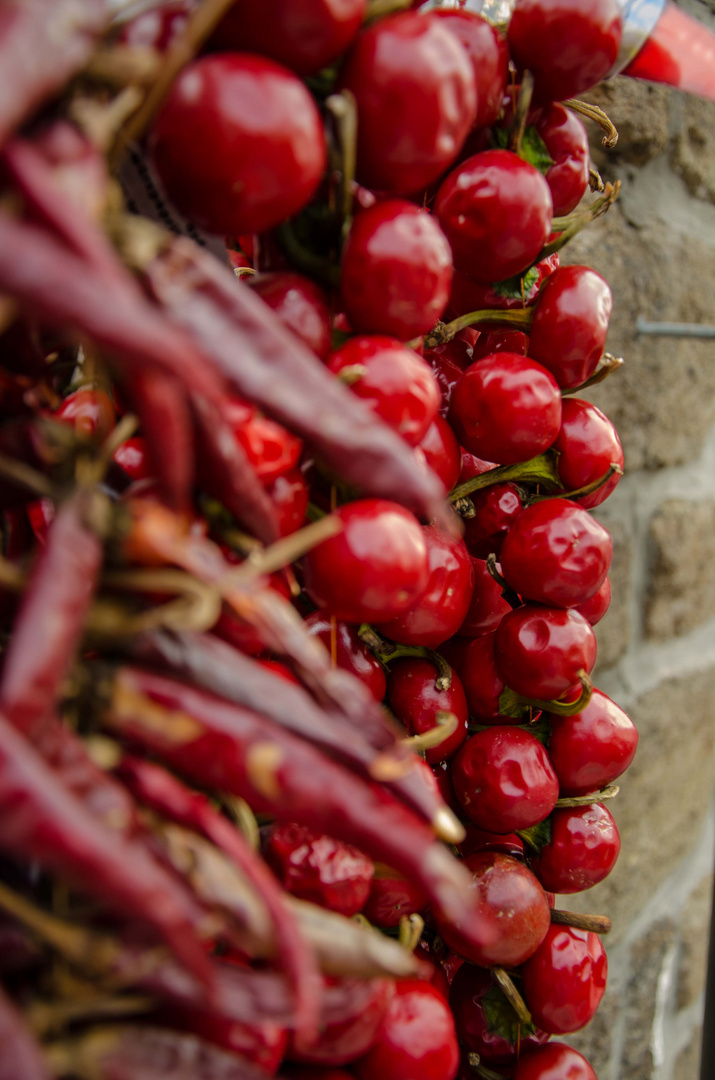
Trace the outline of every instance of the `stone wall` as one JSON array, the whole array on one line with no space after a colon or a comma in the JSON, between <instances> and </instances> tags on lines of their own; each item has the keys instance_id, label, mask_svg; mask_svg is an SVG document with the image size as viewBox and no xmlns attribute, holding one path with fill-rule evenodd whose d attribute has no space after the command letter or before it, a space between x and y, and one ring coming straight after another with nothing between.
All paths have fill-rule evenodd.
<instances>
[{"instance_id":1,"label":"stone wall","mask_svg":"<svg viewBox=\"0 0 715 1080\"><path fill-rule=\"evenodd\" d=\"M568 1039L591 1058L600 1080L698 1080L715 840L715 340L638 336L636 318L715 324L715 106L657 86L619 78L585 96L607 110L622 135L616 151L603 151L595 133L593 155L605 179L620 179L624 188L618 206L569 245L566 261L588 264L605 275L613 288L615 305L607 349L626 358L624 368L587 395L616 422L626 453L626 476L598 515L614 535L613 603L598 632L600 655L596 684L626 708L640 731L640 750L611 807L622 835L622 855L611 877L594 891L561 900L563 907L612 915L614 927L607 941L610 983L601 1009L588 1029ZM715 28L714 4L706 0L684 0L680 5Z\"/></svg>"}]
</instances>

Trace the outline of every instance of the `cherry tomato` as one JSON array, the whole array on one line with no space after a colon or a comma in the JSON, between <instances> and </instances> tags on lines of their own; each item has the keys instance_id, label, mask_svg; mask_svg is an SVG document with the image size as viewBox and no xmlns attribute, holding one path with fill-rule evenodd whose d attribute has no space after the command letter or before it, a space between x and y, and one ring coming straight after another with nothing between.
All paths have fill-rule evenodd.
<instances>
[{"instance_id":1,"label":"cherry tomato","mask_svg":"<svg viewBox=\"0 0 715 1080\"><path fill-rule=\"evenodd\" d=\"M459 1064L459 1052L452 1014L447 1003L436 988L421 980L398 980L395 985L395 993L389 1004L375 1043L367 1055L355 1063L354 1070L363 1080L407 1080L418 1075L421 1080L454 1080Z\"/></svg>"},{"instance_id":2,"label":"cherry tomato","mask_svg":"<svg viewBox=\"0 0 715 1080\"><path fill-rule=\"evenodd\" d=\"M340 56L358 33L365 13L366 0L262 0L259 5L250 0L239 0L231 6L213 34L212 45L217 48L253 52L270 57L302 76L314 75Z\"/></svg>"},{"instance_id":3,"label":"cherry tomato","mask_svg":"<svg viewBox=\"0 0 715 1080\"><path fill-rule=\"evenodd\" d=\"M477 111L474 127L481 128L494 123L499 116L507 80L509 58L506 40L502 32L479 15L464 8L459 10L443 8L430 13L430 18L437 18L460 42L472 64L477 94Z\"/></svg>"},{"instance_id":4,"label":"cherry tomato","mask_svg":"<svg viewBox=\"0 0 715 1080\"><path fill-rule=\"evenodd\" d=\"M403 200L386 200L356 215L342 255L341 288L344 309L354 329L366 333L391 335L402 340L408 340L428 332L441 317L447 305L452 277L452 258L450 246L436 219L427 211Z\"/></svg>"},{"instance_id":5,"label":"cherry tomato","mask_svg":"<svg viewBox=\"0 0 715 1080\"><path fill-rule=\"evenodd\" d=\"M151 48L164 53L183 32L188 24L191 6L189 2L176 2L167 3L154 10L147 11L128 22L121 30L118 40L121 44L137 48Z\"/></svg>"},{"instance_id":6,"label":"cherry tomato","mask_svg":"<svg viewBox=\"0 0 715 1080\"><path fill-rule=\"evenodd\" d=\"M499 1065L515 1065L522 1053L547 1041L551 1036L538 1030L525 1037L520 1029L519 1020L503 993L493 980L490 972L466 962L459 968L451 984L449 999L460 1043L470 1052L478 1053L481 1062L488 1066Z\"/></svg>"},{"instance_id":7,"label":"cherry tomato","mask_svg":"<svg viewBox=\"0 0 715 1080\"><path fill-rule=\"evenodd\" d=\"M394 992L393 980L379 978L361 982L360 994L355 994L355 981L343 980L348 993L342 1007L339 998L330 1015L322 1017L321 1030L316 1040L310 1044L306 1044L301 1032L293 1032L289 1046L289 1058L295 1061L323 1065L341 1065L349 1063L364 1055L375 1043L381 1023ZM340 980L327 980L340 987Z\"/></svg>"},{"instance_id":8,"label":"cherry tomato","mask_svg":"<svg viewBox=\"0 0 715 1080\"><path fill-rule=\"evenodd\" d=\"M412 514L397 504L385 500L367 499L341 506L336 512L343 525L343 531L317 545L304 559L305 588L314 601L339 618L352 622L376 622L395 617L407 610L427 586L429 572L424 532Z\"/></svg>"},{"instance_id":9,"label":"cherry tomato","mask_svg":"<svg viewBox=\"0 0 715 1080\"><path fill-rule=\"evenodd\" d=\"M529 355L550 371L562 389L576 388L590 378L596 369L604 348L612 307L612 293L605 279L599 274L585 266L567 266L558 268L546 281L540 293L530 330Z\"/></svg>"},{"instance_id":10,"label":"cherry tomato","mask_svg":"<svg viewBox=\"0 0 715 1080\"><path fill-rule=\"evenodd\" d=\"M575 503L562 499L545 499L524 509L510 529L502 545L500 556L501 572L508 583L523 598L550 606L572 607L589 599L603 584L611 564L613 547L609 532L585 510Z\"/></svg>"},{"instance_id":11,"label":"cherry tomato","mask_svg":"<svg viewBox=\"0 0 715 1080\"><path fill-rule=\"evenodd\" d=\"M345 622L336 619L335 626L336 660L337 666L349 671L367 685L378 702L384 699L386 691L386 676L382 665L358 635L354 628ZM305 627L312 634L320 638L327 650L331 651L331 620L317 611L305 620Z\"/></svg>"},{"instance_id":12,"label":"cherry tomato","mask_svg":"<svg viewBox=\"0 0 715 1080\"><path fill-rule=\"evenodd\" d=\"M461 539L450 535L435 526L425 526L424 531L428 563L428 583L409 609L394 620L379 624L378 629L392 640L403 644L436 647L456 633L463 621L470 601L474 578L470 557Z\"/></svg>"},{"instance_id":13,"label":"cherry tomato","mask_svg":"<svg viewBox=\"0 0 715 1080\"><path fill-rule=\"evenodd\" d=\"M485 852L464 858L463 863L472 875L473 908L490 939L480 949L466 940L455 925L437 920L440 935L449 947L470 962L483 967L498 966L518 966L534 953L543 940L550 925L549 908L544 891L532 873L522 862L497 852Z\"/></svg>"},{"instance_id":14,"label":"cherry tomato","mask_svg":"<svg viewBox=\"0 0 715 1080\"><path fill-rule=\"evenodd\" d=\"M545 367L531 359L515 354L501 353L484 358L468 367L452 392L449 413L449 420L461 445L484 460L492 460L500 464L513 464L528 460L548 449L558 436L561 424L561 396L555 378Z\"/></svg>"},{"instance_id":15,"label":"cherry tomato","mask_svg":"<svg viewBox=\"0 0 715 1080\"><path fill-rule=\"evenodd\" d=\"M494 851L517 858L523 858L524 852L524 842L515 834L499 834L477 828L473 823L468 821L463 823L466 831L465 839L458 846L459 853L463 857L483 852Z\"/></svg>"},{"instance_id":16,"label":"cherry tomato","mask_svg":"<svg viewBox=\"0 0 715 1080\"><path fill-rule=\"evenodd\" d=\"M576 1050L562 1043L553 1043L528 1052L520 1059L512 1080L598 1080L595 1072L587 1060Z\"/></svg>"},{"instance_id":17,"label":"cherry tomato","mask_svg":"<svg viewBox=\"0 0 715 1080\"><path fill-rule=\"evenodd\" d=\"M323 128L316 104L304 84L291 72L265 57L238 53L207 55L186 66L177 78L158 115L150 141L153 158L162 183L180 211L204 229L219 234L266 231L300 210L313 196L327 163Z\"/></svg>"},{"instance_id":18,"label":"cherry tomato","mask_svg":"<svg viewBox=\"0 0 715 1080\"><path fill-rule=\"evenodd\" d=\"M582 615L594 627L605 615L610 605L611 599L611 588L610 579L607 577L597 592L587 600L580 604L576 605L574 609Z\"/></svg>"},{"instance_id":19,"label":"cherry tomato","mask_svg":"<svg viewBox=\"0 0 715 1080\"><path fill-rule=\"evenodd\" d=\"M540 700L557 698L578 684L580 671L590 672L595 664L597 648L594 632L589 623L575 611L527 604L505 615L495 633L495 657L497 670L510 688L525 697ZM465 684L465 689L469 699L469 690Z\"/></svg>"},{"instance_id":20,"label":"cherry tomato","mask_svg":"<svg viewBox=\"0 0 715 1080\"><path fill-rule=\"evenodd\" d=\"M489 150L469 158L450 173L440 187L435 202L434 211L452 246L455 268L476 281L489 283L509 278L524 271L536 261L550 234L553 213L551 193L544 176L533 166L508 150Z\"/></svg>"},{"instance_id":21,"label":"cherry tomato","mask_svg":"<svg viewBox=\"0 0 715 1080\"><path fill-rule=\"evenodd\" d=\"M377 864L371 885L369 897L363 909L363 913L368 920L378 926L385 927L397 927L403 917L422 910L427 902L427 897L419 887L399 875L390 868Z\"/></svg>"},{"instance_id":22,"label":"cherry tomato","mask_svg":"<svg viewBox=\"0 0 715 1080\"><path fill-rule=\"evenodd\" d=\"M146 441L142 436L136 436L128 439L113 452L113 459L132 480L143 480L150 476L147 458Z\"/></svg>"},{"instance_id":23,"label":"cherry tomato","mask_svg":"<svg viewBox=\"0 0 715 1080\"><path fill-rule=\"evenodd\" d=\"M593 87L607 75L615 63L620 50L622 31L621 11L616 0L517 0L508 28L508 42L511 56L517 67L531 71L535 78L534 99L538 103L574 97Z\"/></svg>"},{"instance_id":24,"label":"cherry tomato","mask_svg":"<svg viewBox=\"0 0 715 1080\"><path fill-rule=\"evenodd\" d=\"M426 750L425 759L430 765L449 759L463 743L467 735L467 703L461 683L457 674L453 673L451 686L445 690L437 690L435 685L436 669L430 661L416 658L405 658L392 663L388 681L388 699L393 713L412 735L421 734L437 726L437 712L453 712L458 722L455 732L436 747Z\"/></svg>"},{"instance_id":25,"label":"cherry tomato","mask_svg":"<svg viewBox=\"0 0 715 1080\"><path fill-rule=\"evenodd\" d=\"M398 194L407 194L421 190L437 179L457 156L474 121L477 104L472 66L462 47L452 34L437 21L409 12L385 18L373 24L359 36L346 58L337 87L350 90L355 95L358 117L357 180L366 187Z\"/></svg>"},{"instance_id":26,"label":"cherry tomato","mask_svg":"<svg viewBox=\"0 0 715 1080\"><path fill-rule=\"evenodd\" d=\"M322 289L308 278L292 272L276 272L253 275L247 278L246 284L268 304L282 323L306 344L316 355L325 360L329 354L331 341L330 312L327 299Z\"/></svg>"},{"instance_id":27,"label":"cherry tomato","mask_svg":"<svg viewBox=\"0 0 715 1080\"><path fill-rule=\"evenodd\" d=\"M237 398L230 398L228 402L226 412L237 439L260 480L266 485L297 467L302 449L302 442L281 425L257 412L253 406Z\"/></svg>"},{"instance_id":28,"label":"cherry tomato","mask_svg":"<svg viewBox=\"0 0 715 1080\"><path fill-rule=\"evenodd\" d=\"M613 463L624 469L624 455L620 440L613 424L603 412L590 402L574 397L563 398L561 427L553 448L559 452L558 469L562 485L566 491L578 490L598 480L605 475ZM615 473L608 481L591 494L579 498L579 504L587 509L592 509L607 499L621 479L620 473Z\"/></svg>"},{"instance_id":29,"label":"cherry tomato","mask_svg":"<svg viewBox=\"0 0 715 1080\"><path fill-rule=\"evenodd\" d=\"M512 608L502 596L502 586L489 574L485 560L471 558L474 575L474 586L467 614L459 630L460 637L478 637L496 630L502 617Z\"/></svg>"},{"instance_id":30,"label":"cherry tomato","mask_svg":"<svg viewBox=\"0 0 715 1080\"><path fill-rule=\"evenodd\" d=\"M554 163L545 174L552 195L554 216L568 215L577 206L589 187L590 159L588 137L585 127L574 113L560 104L552 103L539 111L534 125Z\"/></svg>"},{"instance_id":31,"label":"cherry tomato","mask_svg":"<svg viewBox=\"0 0 715 1080\"><path fill-rule=\"evenodd\" d=\"M465 814L479 827L497 833L505 833L528 828L544 820L553 809L559 794L558 781L545 748L534 735L516 726L500 725L473 734L461 748L451 764L452 785Z\"/></svg>"},{"instance_id":32,"label":"cherry tomato","mask_svg":"<svg viewBox=\"0 0 715 1080\"><path fill-rule=\"evenodd\" d=\"M614 867L620 852L620 839L615 820L606 807L599 803L583 807L566 807L555 810L550 818L551 840L532 861L532 869L546 890L565 895L580 892L595 886L607 877Z\"/></svg>"},{"instance_id":33,"label":"cherry tomato","mask_svg":"<svg viewBox=\"0 0 715 1080\"><path fill-rule=\"evenodd\" d=\"M356 848L327 836L321 835L302 825L289 823L273 825L263 854L286 891L298 897L349 917L360 911L369 895L373 872L373 863Z\"/></svg>"},{"instance_id":34,"label":"cherry tomato","mask_svg":"<svg viewBox=\"0 0 715 1080\"><path fill-rule=\"evenodd\" d=\"M349 384L351 391L369 404L373 411L392 427L412 446L418 443L437 414L439 406L439 388L428 365L417 353L394 338L364 335L351 338L331 356L328 367L336 375L351 368Z\"/></svg>"},{"instance_id":35,"label":"cherry tomato","mask_svg":"<svg viewBox=\"0 0 715 1080\"><path fill-rule=\"evenodd\" d=\"M298 469L292 469L265 484L266 490L277 511L279 534L286 537L298 529L305 523L306 514L309 498L308 487L302 472Z\"/></svg>"},{"instance_id":36,"label":"cherry tomato","mask_svg":"<svg viewBox=\"0 0 715 1080\"><path fill-rule=\"evenodd\" d=\"M521 968L522 991L535 1024L552 1034L565 1034L579 1030L586 1025L595 1013L605 992L608 966L605 950L596 934L553 923L549 928L540 946Z\"/></svg>"},{"instance_id":37,"label":"cherry tomato","mask_svg":"<svg viewBox=\"0 0 715 1080\"><path fill-rule=\"evenodd\" d=\"M495 654L495 631L478 637L468 643L460 662L455 664L461 678L467 699L470 716L481 723L494 722L499 715L499 700L506 687L504 681L497 668Z\"/></svg>"},{"instance_id":38,"label":"cherry tomato","mask_svg":"<svg viewBox=\"0 0 715 1080\"><path fill-rule=\"evenodd\" d=\"M560 258L558 252L536 263L523 278L523 294L520 281L509 280L500 282L486 283L477 281L456 270L453 277L448 310L451 316L459 316L482 310L520 310L526 307L531 307L536 303L542 285L560 264ZM474 324L476 329L489 334L498 331L494 323ZM508 325L504 324L504 332L514 332ZM522 352L521 342L519 348L505 351ZM479 350L479 356L488 355L488 351Z\"/></svg>"},{"instance_id":39,"label":"cherry tomato","mask_svg":"<svg viewBox=\"0 0 715 1080\"><path fill-rule=\"evenodd\" d=\"M492 553L498 557L509 530L523 510L522 498L518 486L508 482L501 484L494 484L469 496L475 511L475 516L465 521L465 543L472 556L484 560ZM464 472L459 481L463 481Z\"/></svg>"},{"instance_id":40,"label":"cherry tomato","mask_svg":"<svg viewBox=\"0 0 715 1080\"><path fill-rule=\"evenodd\" d=\"M74 427L78 434L87 438L104 436L114 428L116 421L116 412L111 399L106 392L98 389L80 389L68 395L52 415L54 419Z\"/></svg>"},{"instance_id":41,"label":"cherry tomato","mask_svg":"<svg viewBox=\"0 0 715 1080\"><path fill-rule=\"evenodd\" d=\"M515 330L504 330L491 332L482 332L473 349L472 357L474 361L502 352L514 353L526 356L528 352L529 339L525 333Z\"/></svg>"},{"instance_id":42,"label":"cherry tomato","mask_svg":"<svg viewBox=\"0 0 715 1080\"><path fill-rule=\"evenodd\" d=\"M598 791L620 776L631 765L638 743L638 730L625 712L600 690L594 689L588 705L578 714L568 717L550 716L551 732L549 743L549 755L559 781L562 796L576 796Z\"/></svg>"},{"instance_id":43,"label":"cherry tomato","mask_svg":"<svg viewBox=\"0 0 715 1080\"><path fill-rule=\"evenodd\" d=\"M424 435L415 448L415 453L423 459L427 467L433 470L442 482L446 491L451 491L458 481L461 465L461 451L455 435L446 420L438 414L433 420Z\"/></svg>"},{"instance_id":44,"label":"cherry tomato","mask_svg":"<svg viewBox=\"0 0 715 1080\"><path fill-rule=\"evenodd\" d=\"M451 360L446 350L439 348L425 351L425 359L430 365L441 395L441 404L439 408L439 413L443 418L447 417L452 394L456 385L462 377L464 369Z\"/></svg>"}]
</instances>

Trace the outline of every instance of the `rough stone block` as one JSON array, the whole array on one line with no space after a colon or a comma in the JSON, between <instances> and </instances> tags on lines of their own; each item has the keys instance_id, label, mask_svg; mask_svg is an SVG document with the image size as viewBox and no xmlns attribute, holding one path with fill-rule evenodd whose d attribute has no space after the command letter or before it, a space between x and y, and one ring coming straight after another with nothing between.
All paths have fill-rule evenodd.
<instances>
[{"instance_id":1,"label":"rough stone block","mask_svg":"<svg viewBox=\"0 0 715 1080\"><path fill-rule=\"evenodd\" d=\"M607 180L616 174L618 166L625 162L640 166L667 149L669 140L669 103L672 93L669 88L625 78L617 78L599 85L584 95L584 100L597 105L607 113L619 131L619 142L611 151L602 146L603 133L599 127L586 120L592 151L592 159Z\"/></svg>"},{"instance_id":2,"label":"rough stone block","mask_svg":"<svg viewBox=\"0 0 715 1080\"><path fill-rule=\"evenodd\" d=\"M596 1014L590 1023L581 1031L568 1035L565 1040L586 1057L600 1080L608 1080L608 1068L612 1053L614 1037L617 1037L619 1016L622 1010L622 1002L617 992L609 985Z\"/></svg>"},{"instance_id":3,"label":"rough stone block","mask_svg":"<svg viewBox=\"0 0 715 1080\"><path fill-rule=\"evenodd\" d=\"M690 897L682 912L680 925L681 931L681 951L678 972L677 997L677 1007L683 1010L695 1001L704 990L707 972L708 946L712 902L713 876L709 875L697 887Z\"/></svg>"},{"instance_id":4,"label":"rough stone block","mask_svg":"<svg viewBox=\"0 0 715 1080\"><path fill-rule=\"evenodd\" d=\"M645 937L634 944L631 953L631 975L624 996L624 1008L626 1013L625 1036L624 1040L620 1076L629 1080L652 1080L654 1069L661 1063L655 1059L653 1033L659 977L668 953L676 938L676 926L669 920L662 920L651 927Z\"/></svg>"},{"instance_id":5,"label":"rough stone block","mask_svg":"<svg viewBox=\"0 0 715 1080\"><path fill-rule=\"evenodd\" d=\"M672 498L662 504L652 520L650 530L653 557L645 619L646 636L660 641L687 632L715 615L715 501L696 503Z\"/></svg>"},{"instance_id":6,"label":"rough stone block","mask_svg":"<svg viewBox=\"0 0 715 1080\"><path fill-rule=\"evenodd\" d=\"M623 523L605 516L600 519L612 535L614 552L610 575L612 594L611 604L607 613L595 629L598 643L598 657L595 672L596 680L599 673L618 662L625 653L631 640L632 632L630 602L633 556L633 543L631 535Z\"/></svg>"},{"instance_id":7,"label":"rough stone block","mask_svg":"<svg viewBox=\"0 0 715 1080\"><path fill-rule=\"evenodd\" d=\"M671 160L674 169L682 178L689 192L696 198L715 203L715 103L702 100L695 97L685 97L676 104L679 115L678 131L674 139Z\"/></svg>"},{"instance_id":8,"label":"rough stone block","mask_svg":"<svg viewBox=\"0 0 715 1080\"><path fill-rule=\"evenodd\" d=\"M609 280L614 292L614 307L606 348L626 361L623 368L585 394L614 421L624 446L626 471L682 464L697 457L715 419L715 368L712 342L691 339L646 337L635 334L638 315L653 320L712 322L712 283L715 278L715 208L704 207L712 213L713 222L698 219L698 235L686 235L650 218L641 229L631 226L618 204L609 213L573 239L563 253L564 262L589 265ZM667 186L662 201L676 207L672 200ZM687 228L691 226L692 206L686 205ZM641 206L640 192L636 187L633 204Z\"/></svg>"},{"instance_id":9,"label":"rough stone block","mask_svg":"<svg viewBox=\"0 0 715 1080\"><path fill-rule=\"evenodd\" d=\"M700 1080L700 1063L701 1051L702 1029L698 1028L693 1034L692 1038L679 1054L676 1060L673 1073L674 1080Z\"/></svg>"},{"instance_id":10,"label":"rough stone block","mask_svg":"<svg viewBox=\"0 0 715 1080\"><path fill-rule=\"evenodd\" d=\"M712 802L715 726L712 722L712 690L715 668L694 676L669 680L645 695L629 711L640 733L640 744L634 763L620 782L620 795L609 803L621 833L622 847L619 859L611 875L600 885L589 891L566 898L563 907L607 914L613 919L613 930L608 940L619 942L633 918L647 903L664 880L674 873L694 846Z\"/></svg>"}]
</instances>

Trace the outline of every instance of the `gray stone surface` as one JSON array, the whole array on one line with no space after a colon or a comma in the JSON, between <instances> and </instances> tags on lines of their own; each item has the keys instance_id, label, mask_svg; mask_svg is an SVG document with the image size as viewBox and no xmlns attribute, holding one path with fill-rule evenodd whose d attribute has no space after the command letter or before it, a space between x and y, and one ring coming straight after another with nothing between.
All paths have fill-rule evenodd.
<instances>
[{"instance_id":1,"label":"gray stone surface","mask_svg":"<svg viewBox=\"0 0 715 1080\"><path fill-rule=\"evenodd\" d=\"M707 970L707 957L712 899L713 878L710 874L695 890L682 912L680 923L681 939L681 948L678 969L677 994L677 1008L682 1009L692 1004L704 990Z\"/></svg>"},{"instance_id":2,"label":"gray stone surface","mask_svg":"<svg viewBox=\"0 0 715 1080\"><path fill-rule=\"evenodd\" d=\"M654 1068L659 1063L654 1057L653 1030L657 1004L658 981L668 950L675 941L677 931L674 922L663 920L652 927L646 936L634 945L631 953L632 973L624 997L624 1007L626 1015L626 1032L619 1076L626 1080L653 1080Z\"/></svg>"},{"instance_id":3,"label":"gray stone surface","mask_svg":"<svg viewBox=\"0 0 715 1080\"><path fill-rule=\"evenodd\" d=\"M617 1028L623 1005L620 993L609 984L598 1010L591 1022L581 1031L569 1035L565 1040L587 1058L600 1080L607 1080L609 1063L611 1058L613 1038Z\"/></svg>"},{"instance_id":4,"label":"gray stone surface","mask_svg":"<svg viewBox=\"0 0 715 1080\"><path fill-rule=\"evenodd\" d=\"M671 159L674 170L683 180L690 194L697 198L715 203L715 103L694 98L683 97L678 99L676 112L678 127L673 142Z\"/></svg>"},{"instance_id":5,"label":"gray stone surface","mask_svg":"<svg viewBox=\"0 0 715 1080\"><path fill-rule=\"evenodd\" d=\"M696 503L679 499L670 499L663 504L651 522L652 565L645 621L646 634L657 641L688 631L715 615L715 501Z\"/></svg>"},{"instance_id":6,"label":"gray stone surface","mask_svg":"<svg viewBox=\"0 0 715 1080\"><path fill-rule=\"evenodd\" d=\"M673 1080L700 1080L700 1065L702 1030L698 1029L688 1043L681 1051L677 1057L673 1073ZM628 1080L624 1075L623 1080Z\"/></svg>"},{"instance_id":7,"label":"gray stone surface","mask_svg":"<svg viewBox=\"0 0 715 1080\"><path fill-rule=\"evenodd\" d=\"M618 824L622 842L621 855L611 875L600 886L566 899L562 905L578 910L610 914L614 927L608 941L618 942L624 937L632 920L639 914L660 884L673 872L695 844L712 799L715 734L713 719L712 690L715 674L715 668L694 677L669 680L641 698L629 712L639 731L640 743L634 763L620 782L620 795L608 804Z\"/></svg>"}]
</instances>

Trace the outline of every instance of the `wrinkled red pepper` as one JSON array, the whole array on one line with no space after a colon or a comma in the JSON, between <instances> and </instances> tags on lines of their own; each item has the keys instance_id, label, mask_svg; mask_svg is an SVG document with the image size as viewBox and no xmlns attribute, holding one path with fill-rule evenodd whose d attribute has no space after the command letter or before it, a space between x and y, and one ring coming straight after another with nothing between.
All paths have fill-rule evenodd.
<instances>
[{"instance_id":1,"label":"wrinkled red pepper","mask_svg":"<svg viewBox=\"0 0 715 1080\"><path fill-rule=\"evenodd\" d=\"M70 884L102 900L124 917L135 917L154 927L193 974L206 986L211 987L211 971L196 932L198 910L176 886L175 882L152 861L144 848L107 831L61 783L55 774L31 746L0 715L0 850L25 862L36 860L43 867L53 871Z\"/></svg>"},{"instance_id":2,"label":"wrinkled red pepper","mask_svg":"<svg viewBox=\"0 0 715 1080\"><path fill-rule=\"evenodd\" d=\"M377 784L369 784L318 753L315 749L262 717L166 677L124 667L115 673L111 700L102 717L106 726L163 758L167 763L196 782L244 797L255 811L268 813L286 821L295 821L356 846L372 858L386 863L422 887L443 917L460 926L461 931L482 946L492 931L484 926L470 905L470 876L436 839L428 826Z\"/></svg>"},{"instance_id":3,"label":"wrinkled red pepper","mask_svg":"<svg viewBox=\"0 0 715 1080\"><path fill-rule=\"evenodd\" d=\"M270 308L234 275L186 237L173 238L164 253L144 268L145 278L155 297L174 322L184 327L240 395L249 399L304 440L340 476L366 493L398 501L453 532L456 527L455 516L444 508L442 485L433 473L420 464L405 443L344 387L302 343L278 322Z\"/></svg>"},{"instance_id":4,"label":"wrinkled red pepper","mask_svg":"<svg viewBox=\"0 0 715 1080\"><path fill-rule=\"evenodd\" d=\"M0 145L37 108L63 87L67 80L87 62L95 44L109 22L110 10L104 0L4 0L0 5L0 69L3 73L3 93L0 99Z\"/></svg>"},{"instance_id":5,"label":"wrinkled red pepper","mask_svg":"<svg viewBox=\"0 0 715 1080\"><path fill-rule=\"evenodd\" d=\"M21 1017L4 993L0 989L0 1080L50 1080L50 1073L45 1063L40 1050L24 1024Z\"/></svg>"},{"instance_id":6,"label":"wrinkled red pepper","mask_svg":"<svg viewBox=\"0 0 715 1080\"><path fill-rule=\"evenodd\" d=\"M138 660L173 671L179 677L238 705L252 709L323 750L352 769L368 776L387 760L354 726L346 724L345 717L329 706L323 709L300 687L276 676L267 668L212 635L161 630L128 641L125 648ZM409 769L409 757L400 753L390 727L382 727L380 741L395 767L395 779L383 781L391 791L430 822L439 810L439 804L422 782L422 777L409 771L400 774L401 768Z\"/></svg>"},{"instance_id":7,"label":"wrinkled red pepper","mask_svg":"<svg viewBox=\"0 0 715 1080\"><path fill-rule=\"evenodd\" d=\"M282 962L291 981L296 995L296 1027L315 1030L322 984L320 980L314 953L301 934L293 914L284 902L281 888L263 860L256 854L235 827L215 810L206 797L185 787L182 783L161 767L136 757L125 756L118 769L119 775L139 802L172 821L204 835L226 854L248 880L262 899L273 921Z\"/></svg>"}]
</instances>

